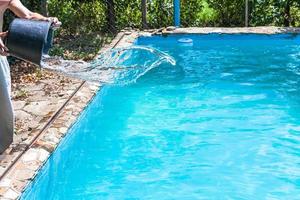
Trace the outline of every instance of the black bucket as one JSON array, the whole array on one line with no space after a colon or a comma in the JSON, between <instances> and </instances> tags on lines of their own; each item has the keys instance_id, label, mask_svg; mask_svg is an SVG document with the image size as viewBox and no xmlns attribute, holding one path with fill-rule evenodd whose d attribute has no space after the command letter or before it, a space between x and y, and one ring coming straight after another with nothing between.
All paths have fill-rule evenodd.
<instances>
[{"instance_id":1,"label":"black bucket","mask_svg":"<svg viewBox=\"0 0 300 200\"><path fill-rule=\"evenodd\" d=\"M53 38L53 30L51 27L51 22L41 21L22 19L14 19L10 25L6 39L5 45L9 50L9 54L13 56L23 60L28 61L37 65L41 66L41 62L43 54L47 54L49 50L52 46Z\"/></svg>"}]
</instances>

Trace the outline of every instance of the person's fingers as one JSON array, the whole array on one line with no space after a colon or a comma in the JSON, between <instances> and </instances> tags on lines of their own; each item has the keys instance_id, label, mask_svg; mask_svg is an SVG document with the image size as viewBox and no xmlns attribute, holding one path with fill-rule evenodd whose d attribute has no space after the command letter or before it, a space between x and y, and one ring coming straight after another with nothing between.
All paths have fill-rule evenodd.
<instances>
[{"instance_id":1,"label":"person's fingers","mask_svg":"<svg viewBox=\"0 0 300 200\"><path fill-rule=\"evenodd\" d=\"M9 56L9 53L4 50L5 49L0 48L0 55L3 56Z\"/></svg>"},{"instance_id":2,"label":"person's fingers","mask_svg":"<svg viewBox=\"0 0 300 200\"><path fill-rule=\"evenodd\" d=\"M1 38L0 40L0 48L4 48L5 46Z\"/></svg>"},{"instance_id":3,"label":"person's fingers","mask_svg":"<svg viewBox=\"0 0 300 200\"><path fill-rule=\"evenodd\" d=\"M57 23L59 21L58 18L54 17L52 19L54 23Z\"/></svg>"},{"instance_id":4,"label":"person's fingers","mask_svg":"<svg viewBox=\"0 0 300 200\"><path fill-rule=\"evenodd\" d=\"M4 44L2 39L0 39L0 47L3 48L5 47L5 44Z\"/></svg>"},{"instance_id":5,"label":"person's fingers","mask_svg":"<svg viewBox=\"0 0 300 200\"><path fill-rule=\"evenodd\" d=\"M3 50L8 52L9 50L4 44L1 38L0 41L0 48L3 49Z\"/></svg>"},{"instance_id":6,"label":"person's fingers","mask_svg":"<svg viewBox=\"0 0 300 200\"><path fill-rule=\"evenodd\" d=\"M0 45L1 49L3 49L3 50L8 52L9 50L3 43L1 40Z\"/></svg>"},{"instance_id":7,"label":"person's fingers","mask_svg":"<svg viewBox=\"0 0 300 200\"><path fill-rule=\"evenodd\" d=\"M59 21L58 20L55 24L54 22L55 26L59 27L63 24Z\"/></svg>"},{"instance_id":8,"label":"person's fingers","mask_svg":"<svg viewBox=\"0 0 300 200\"><path fill-rule=\"evenodd\" d=\"M1 32L0 34L0 55L3 56L7 56L9 55L8 51L9 53L9 50L5 45L2 39L1 38L3 38L7 36L7 32Z\"/></svg>"},{"instance_id":9,"label":"person's fingers","mask_svg":"<svg viewBox=\"0 0 300 200\"><path fill-rule=\"evenodd\" d=\"M0 55L3 56L9 56L9 53L5 51L5 50L1 48L0 51Z\"/></svg>"},{"instance_id":10,"label":"person's fingers","mask_svg":"<svg viewBox=\"0 0 300 200\"><path fill-rule=\"evenodd\" d=\"M5 45L3 49L7 52L9 52L9 50Z\"/></svg>"},{"instance_id":11,"label":"person's fingers","mask_svg":"<svg viewBox=\"0 0 300 200\"><path fill-rule=\"evenodd\" d=\"M0 32L0 37L3 38L7 36L8 32L8 31L4 32Z\"/></svg>"},{"instance_id":12,"label":"person's fingers","mask_svg":"<svg viewBox=\"0 0 300 200\"><path fill-rule=\"evenodd\" d=\"M54 26L58 27L61 26L62 23L57 19L59 18L54 17L50 17L46 19L48 20L47 21L51 22Z\"/></svg>"},{"instance_id":13,"label":"person's fingers","mask_svg":"<svg viewBox=\"0 0 300 200\"><path fill-rule=\"evenodd\" d=\"M49 17L48 16L47 21L51 22L55 22L56 21L55 17Z\"/></svg>"}]
</instances>

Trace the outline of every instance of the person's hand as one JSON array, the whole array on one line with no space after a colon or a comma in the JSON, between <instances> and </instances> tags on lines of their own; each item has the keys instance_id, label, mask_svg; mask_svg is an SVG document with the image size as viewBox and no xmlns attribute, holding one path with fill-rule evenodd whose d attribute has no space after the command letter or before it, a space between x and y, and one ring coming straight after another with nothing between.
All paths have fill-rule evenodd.
<instances>
[{"instance_id":1,"label":"person's hand","mask_svg":"<svg viewBox=\"0 0 300 200\"><path fill-rule=\"evenodd\" d=\"M45 19L47 20L45 21L47 21L51 22L53 27L60 27L62 23L57 19L59 18L53 17L49 17Z\"/></svg>"},{"instance_id":2,"label":"person's hand","mask_svg":"<svg viewBox=\"0 0 300 200\"><path fill-rule=\"evenodd\" d=\"M8 32L0 32L0 55L3 56L7 56L9 55L8 51L9 52L8 48L5 46L3 41L5 37L6 37Z\"/></svg>"}]
</instances>

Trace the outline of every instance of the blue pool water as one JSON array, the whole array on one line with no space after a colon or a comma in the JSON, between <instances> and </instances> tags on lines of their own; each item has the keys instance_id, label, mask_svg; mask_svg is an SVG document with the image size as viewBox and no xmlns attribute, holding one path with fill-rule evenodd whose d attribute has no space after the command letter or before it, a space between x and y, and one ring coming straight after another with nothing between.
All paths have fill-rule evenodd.
<instances>
[{"instance_id":1,"label":"blue pool water","mask_svg":"<svg viewBox=\"0 0 300 200\"><path fill-rule=\"evenodd\" d=\"M172 200L199 199L290 199L300 199L300 37L296 35L216 35L180 35L165 37L147 37L138 39L137 44L154 47L173 56L178 63L175 67L166 63L150 71L134 84L123 86L106 86L100 91L61 144L23 195L22 199L30 200L59 199L73 200L80 199ZM183 38L193 39L192 43L177 42Z\"/></svg>"}]
</instances>

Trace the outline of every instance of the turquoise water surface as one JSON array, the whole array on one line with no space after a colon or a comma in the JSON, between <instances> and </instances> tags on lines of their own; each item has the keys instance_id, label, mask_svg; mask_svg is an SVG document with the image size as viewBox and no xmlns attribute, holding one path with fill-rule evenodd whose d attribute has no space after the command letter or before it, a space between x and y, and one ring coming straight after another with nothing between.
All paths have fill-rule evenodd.
<instances>
[{"instance_id":1,"label":"turquoise water surface","mask_svg":"<svg viewBox=\"0 0 300 200\"><path fill-rule=\"evenodd\" d=\"M231 35L214 34L210 35L180 35L165 37L160 36L139 38L136 44L154 47L173 56L177 62L176 67L165 63L147 73L134 84L123 86L104 86L45 165L33 182L23 194L22 199L31 200L59 199L72 200L82 199L149 200L237 199L242 200L284 199L292 200L300 199L300 37L296 35ZM183 38L193 39L193 43L182 43L177 41Z\"/></svg>"}]
</instances>

